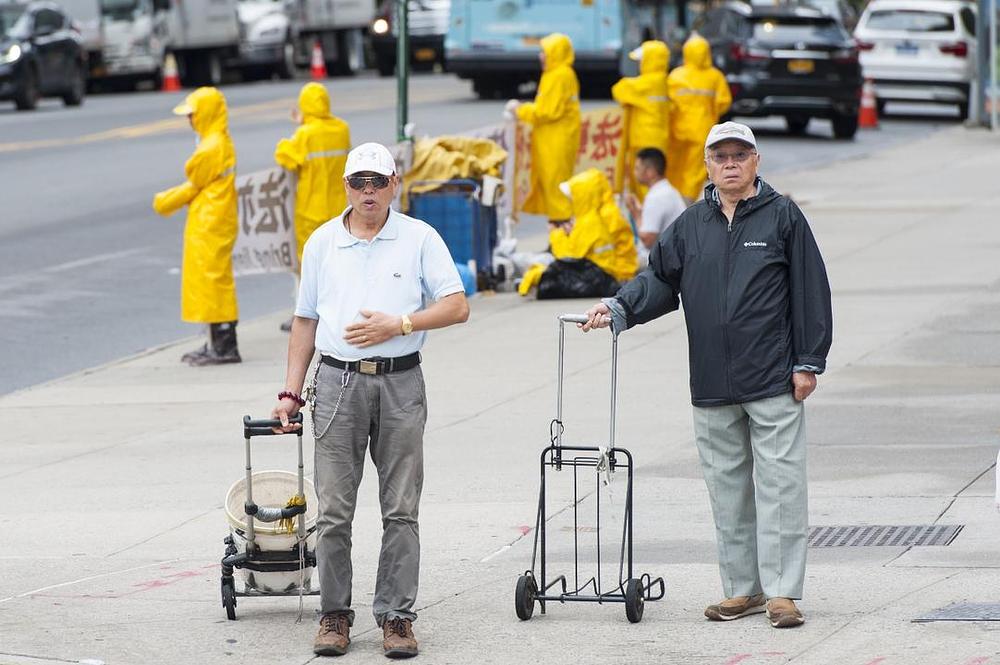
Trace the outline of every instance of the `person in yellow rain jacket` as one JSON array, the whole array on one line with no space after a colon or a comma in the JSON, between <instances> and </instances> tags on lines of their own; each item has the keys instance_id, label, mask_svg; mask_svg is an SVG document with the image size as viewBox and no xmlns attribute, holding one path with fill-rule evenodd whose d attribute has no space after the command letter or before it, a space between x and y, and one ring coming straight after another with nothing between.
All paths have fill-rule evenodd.
<instances>
[{"instance_id":1,"label":"person in yellow rain jacket","mask_svg":"<svg viewBox=\"0 0 1000 665\"><path fill-rule=\"evenodd\" d=\"M291 139L283 139L278 142L274 156L278 165L298 175L294 220L299 261L306 241L315 229L325 222L343 212L347 204L343 180L346 157L350 149L350 130L346 122L330 113L330 99L325 86L311 81L303 87L299 95L297 110L292 117L301 123Z\"/></svg>"},{"instance_id":2,"label":"person in yellow rain jacket","mask_svg":"<svg viewBox=\"0 0 1000 665\"><path fill-rule=\"evenodd\" d=\"M572 177L580 140L579 82L573 68L574 54L571 40L565 34L553 33L541 39L542 73L534 102L519 105L513 101L508 103L508 111L516 111L517 119L532 126L530 192L522 207L523 212L546 215L551 221L565 221L573 214L570 202L559 190L559 185Z\"/></svg>"},{"instance_id":3,"label":"person in yellow rain jacket","mask_svg":"<svg viewBox=\"0 0 1000 665\"><path fill-rule=\"evenodd\" d=\"M707 174L705 164L704 145L710 129L729 108L732 101L730 89L723 73L712 65L709 42L695 33L683 46L684 65L670 72L668 79L669 94L672 105L670 123L670 149L668 155L667 179L689 202L700 198Z\"/></svg>"},{"instance_id":4,"label":"person in yellow rain jacket","mask_svg":"<svg viewBox=\"0 0 1000 665\"><path fill-rule=\"evenodd\" d=\"M634 175L635 154L643 148L657 148L667 155L669 132L668 70L670 56L668 46L660 41L651 40L645 42L629 56L640 61L639 76L623 78L612 87L612 96L623 108L625 120L623 147L619 154L615 177L615 191L622 191L623 187L637 195L640 201L644 198L646 188L636 181Z\"/></svg>"},{"instance_id":5,"label":"person in yellow rain jacket","mask_svg":"<svg viewBox=\"0 0 1000 665\"><path fill-rule=\"evenodd\" d=\"M330 113L330 99L325 86L311 81L302 88L292 119L301 124L291 138L279 140L274 156L278 165L298 175L295 205L294 223L298 258L301 265L303 247L315 229L330 219L342 214L347 204L343 181L346 158L351 146L349 126L346 122ZM281 330L290 331L292 321L288 320L281 325Z\"/></svg>"},{"instance_id":6,"label":"person in yellow rain jacket","mask_svg":"<svg viewBox=\"0 0 1000 665\"><path fill-rule=\"evenodd\" d=\"M188 211L184 235L181 284L181 319L186 322L209 324L209 342L200 349L184 355L182 360L194 366L241 362L236 335L238 308L232 266L232 251L238 231L235 179L236 159L234 147L228 131L227 109L224 95L215 88L203 87L191 93L173 112L178 115L186 115L199 140L193 155L185 162L185 183L156 194L152 206L157 213L168 216L187 205Z\"/></svg>"},{"instance_id":7,"label":"person in yellow rain jacket","mask_svg":"<svg viewBox=\"0 0 1000 665\"><path fill-rule=\"evenodd\" d=\"M638 265L634 237L631 227L614 202L610 185L605 174L592 168L574 176L563 185L572 203L573 221L554 226L549 234L551 253L555 259L588 259L618 282L634 278ZM519 293L526 296L541 278L546 266L538 263L527 270L519 286Z\"/></svg>"}]
</instances>

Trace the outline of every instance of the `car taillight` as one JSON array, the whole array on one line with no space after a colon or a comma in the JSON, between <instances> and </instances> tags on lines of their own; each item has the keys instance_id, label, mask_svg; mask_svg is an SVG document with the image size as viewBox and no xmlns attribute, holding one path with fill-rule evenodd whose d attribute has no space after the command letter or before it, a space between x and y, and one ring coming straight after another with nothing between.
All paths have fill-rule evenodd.
<instances>
[{"instance_id":1,"label":"car taillight","mask_svg":"<svg viewBox=\"0 0 1000 665\"><path fill-rule=\"evenodd\" d=\"M949 44L943 44L938 47L942 53L955 55L957 57L963 58L968 56L968 44L963 41Z\"/></svg>"},{"instance_id":2,"label":"car taillight","mask_svg":"<svg viewBox=\"0 0 1000 665\"><path fill-rule=\"evenodd\" d=\"M758 62L766 60L770 57L770 53L766 50L750 48L740 44L733 44L730 49L730 56L732 60L739 62Z\"/></svg>"},{"instance_id":3,"label":"car taillight","mask_svg":"<svg viewBox=\"0 0 1000 665\"><path fill-rule=\"evenodd\" d=\"M832 58L835 63L842 64L850 64L858 62L858 51L853 48L846 48L844 49L840 49L832 53Z\"/></svg>"},{"instance_id":4,"label":"car taillight","mask_svg":"<svg viewBox=\"0 0 1000 665\"><path fill-rule=\"evenodd\" d=\"M855 40L856 46L859 51L869 51L873 49L875 45L873 43L860 40Z\"/></svg>"}]
</instances>

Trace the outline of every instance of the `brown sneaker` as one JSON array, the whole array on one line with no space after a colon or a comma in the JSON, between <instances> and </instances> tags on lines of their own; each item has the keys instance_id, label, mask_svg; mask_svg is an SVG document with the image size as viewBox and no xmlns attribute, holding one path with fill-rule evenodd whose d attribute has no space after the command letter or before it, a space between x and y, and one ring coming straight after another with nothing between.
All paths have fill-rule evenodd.
<instances>
[{"instance_id":1,"label":"brown sneaker","mask_svg":"<svg viewBox=\"0 0 1000 665\"><path fill-rule=\"evenodd\" d=\"M704 613L707 618L716 621L727 621L758 613L765 612L765 598L763 594L759 594L752 596L742 596L726 599L717 604L710 605L706 608Z\"/></svg>"},{"instance_id":2,"label":"brown sneaker","mask_svg":"<svg viewBox=\"0 0 1000 665\"><path fill-rule=\"evenodd\" d=\"M348 615L341 613L326 613L321 617L319 630L314 643L314 653L323 656L338 656L346 654L350 642L349 633L350 629Z\"/></svg>"},{"instance_id":3,"label":"brown sneaker","mask_svg":"<svg viewBox=\"0 0 1000 665\"><path fill-rule=\"evenodd\" d=\"M418 644L412 629L412 620L400 617L394 617L385 621L383 625L384 638L383 643L386 658L408 658L418 655Z\"/></svg>"},{"instance_id":4,"label":"brown sneaker","mask_svg":"<svg viewBox=\"0 0 1000 665\"><path fill-rule=\"evenodd\" d=\"M766 612L772 626L776 628L782 628L795 627L803 624L805 620L801 612L790 598L772 598L766 604Z\"/></svg>"}]
</instances>

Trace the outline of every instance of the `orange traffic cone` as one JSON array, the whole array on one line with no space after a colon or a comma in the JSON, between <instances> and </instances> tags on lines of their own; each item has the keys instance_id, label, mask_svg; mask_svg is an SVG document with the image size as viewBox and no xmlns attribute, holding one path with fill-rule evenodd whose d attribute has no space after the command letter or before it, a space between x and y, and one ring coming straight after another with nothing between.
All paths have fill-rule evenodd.
<instances>
[{"instance_id":1,"label":"orange traffic cone","mask_svg":"<svg viewBox=\"0 0 1000 665\"><path fill-rule=\"evenodd\" d=\"M181 86L176 59L172 53L167 53L164 62L162 77L162 83L161 90L167 92L173 92L181 90Z\"/></svg>"},{"instance_id":2,"label":"orange traffic cone","mask_svg":"<svg viewBox=\"0 0 1000 665\"><path fill-rule=\"evenodd\" d=\"M874 85L871 79L866 79L863 85L859 115L859 127L864 128L878 128L879 124Z\"/></svg>"},{"instance_id":3,"label":"orange traffic cone","mask_svg":"<svg viewBox=\"0 0 1000 665\"><path fill-rule=\"evenodd\" d=\"M327 71L320 41L317 39L314 43L311 56L311 78L314 80L322 80L327 78Z\"/></svg>"}]
</instances>

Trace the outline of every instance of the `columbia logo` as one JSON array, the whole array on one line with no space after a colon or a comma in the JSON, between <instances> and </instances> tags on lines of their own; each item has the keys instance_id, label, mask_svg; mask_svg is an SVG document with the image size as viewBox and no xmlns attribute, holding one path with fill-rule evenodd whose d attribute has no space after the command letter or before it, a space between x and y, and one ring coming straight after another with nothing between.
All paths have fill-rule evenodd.
<instances>
[{"instance_id":1,"label":"columbia logo","mask_svg":"<svg viewBox=\"0 0 1000 665\"><path fill-rule=\"evenodd\" d=\"M744 243L744 247L767 247L767 243L759 241L748 241Z\"/></svg>"}]
</instances>

